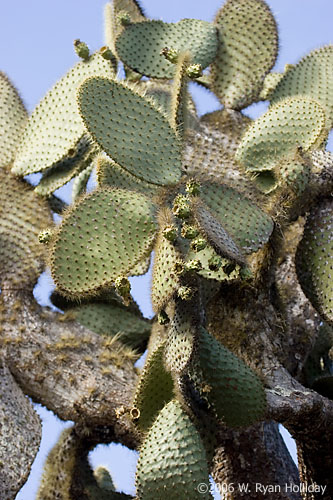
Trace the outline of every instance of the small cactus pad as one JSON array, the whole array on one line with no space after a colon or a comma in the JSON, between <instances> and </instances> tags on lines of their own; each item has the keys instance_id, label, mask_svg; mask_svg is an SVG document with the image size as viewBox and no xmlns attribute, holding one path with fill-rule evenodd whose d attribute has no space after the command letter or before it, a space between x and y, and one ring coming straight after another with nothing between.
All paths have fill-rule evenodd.
<instances>
[{"instance_id":1,"label":"small cactus pad","mask_svg":"<svg viewBox=\"0 0 333 500\"><path fill-rule=\"evenodd\" d=\"M87 137L84 135L78 144L74 153L63 160L57 163L43 173L43 176L39 183L35 188L35 192L42 196L48 196L53 192L64 185L77 175L91 162L93 154L91 150L91 144Z\"/></svg>"},{"instance_id":2,"label":"small cactus pad","mask_svg":"<svg viewBox=\"0 0 333 500\"><path fill-rule=\"evenodd\" d=\"M73 315L76 321L85 326L92 331L105 336L115 336L117 333L121 342L135 349L144 349L151 331L151 324L141 316L134 314L125 307L119 304L111 303L107 304L98 302L91 302L76 307L72 309L68 309L66 312Z\"/></svg>"},{"instance_id":3,"label":"small cactus pad","mask_svg":"<svg viewBox=\"0 0 333 500\"><path fill-rule=\"evenodd\" d=\"M194 218L201 232L219 255L239 264L245 264L245 260L241 250L239 248L231 236L208 209L206 205L198 198L194 198L191 203L193 211Z\"/></svg>"},{"instance_id":4,"label":"small cactus pad","mask_svg":"<svg viewBox=\"0 0 333 500\"><path fill-rule=\"evenodd\" d=\"M105 186L116 187L140 192L151 198L156 195L159 187L154 184L151 184L136 177L123 168L118 165L110 158L100 155L96 160L96 167L97 181L100 186L107 185Z\"/></svg>"},{"instance_id":5,"label":"small cactus pad","mask_svg":"<svg viewBox=\"0 0 333 500\"><path fill-rule=\"evenodd\" d=\"M252 123L244 135L236 153L236 159L250 172L273 169L281 159L293 153L297 147L301 147L305 152L320 147L327 138L328 132L325 111L319 103L308 98L300 97L293 97L282 100L271 106L265 114Z\"/></svg>"},{"instance_id":6,"label":"small cactus pad","mask_svg":"<svg viewBox=\"0 0 333 500\"><path fill-rule=\"evenodd\" d=\"M161 310L175 293L179 285L179 277L175 271L175 266L177 262L181 260L181 254L176 245L164 236L164 232L166 228L173 227L173 219L172 214L167 210L165 210L159 214L160 232L156 242L153 268L152 287L151 298L154 311L157 312Z\"/></svg>"},{"instance_id":7,"label":"small cactus pad","mask_svg":"<svg viewBox=\"0 0 333 500\"><path fill-rule=\"evenodd\" d=\"M174 317L169 330L165 348L165 367L173 374L180 374L185 370L193 356L196 347L197 327L195 319L197 315L196 305L194 305L195 301L185 301L181 299L177 299Z\"/></svg>"},{"instance_id":8,"label":"small cactus pad","mask_svg":"<svg viewBox=\"0 0 333 500\"><path fill-rule=\"evenodd\" d=\"M173 380L169 372L165 370L163 363L165 340L151 353L147 359L139 380L132 406L133 408L132 415L139 415L135 422L138 427L143 431L149 430L157 415L162 409L173 397Z\"/></svg>"},{"instance_id":9,"label":"small cactus pad","mask_svg":"<svg viewBox=\"0 0 333 500\"><path fill-rule=\"evenodd\" d=\"M248 426L263 418L266 406L265 391L262 383L256 374L239 358L221 344L203 328L201 328L198 343L198 353L203 379L202 383L207 384L209 391L205 392L205 396L213 405L218 417L231 427Z\"/></svg>"},{"instance_id":10,"label":"small cactus pad","mask_svg":"<svg viewBox=\"0 0 333 500\"><path fill-rule=\"evenodd\" d=\"M88 76L101 75L112 77L113 71L108 61L98 54L94 54L88 61L81 61L77 64L59 81L55 85L40 102L32 114L23 135L14 164L13 170L14 174L24 175L35 172L46 170L75 151L77 146L85 131L82 121L77 109L76 96L76 91L78 87Z\"/></svg>"},{"instance_id":11,"label":"small cactus pad","mask_svg":"<svg viewBox=\"0 0 333 500\"><path fill-rule=\"evenodd\" d=\"M333 255L333 204L332 199L328 198L320 202L318 206L311 210L305 225L303 237L297 249L296 256L296 268L298 279L305 294L324 320L333 325L333 281L332 277Z\"/></svg>"},{"instance_id":12,"label":"small cactus pad","mask_svg":"<svg viewBox=\"0 0 333 500\"><path fill-rule=\"evenodd\" d=\"M243 195L234 189L227 186L214 183L206 183L202 185L200 197L205 203L211 212L225 229L233 239L237 246L246 254L255 252L268 241L273 230L273 222L270 217L252 202Z\"/></svg>"},{"instance_id":13,"label":"small cactus pad","mask_svg":"<svg viewBox=\"0 0 333 500\"><path fill-rule=\"evenodd\" d=\"M0 168L0 204L1 208L0 215L0 287L8 288L21 289L34 285L42 269L42 259L43 249L38 240L39 231L53 225L47 203L39 198L32 190L26 182L16 179L8 172Z\"/></svg>"},{"instance_id":14,"label":"small cactus pad","mask_svg":"<svg viewBox=\"0 0 333 500\"><path fill-rule=\"evenodd\" d=\"M140 261L150 253L155 236L156 226L154 219L154 207L144 195L119 189L105 188L91 193L80 199L76 205L67 212L59 228L55 238L50 258L53 278L60 292L69 296L78 297L94 293L101 288L112 284L120 274L125 275Z\"/></svg>"},{"instance_id":15,"label":"small cactus pad","mask_svg":"<svg viewBox=\"0 0 333 500\"><path fill-rule=\"evenodd\" d=\"M0 143L0 167L4 167L12 163L19 142L28 117L28 115L23 103L16 89L4 73L0 71L0 128L1 132Z\"/></svg>"},{"instance_id":16,"label":"small cactus pad","mask_svg":"<svg viewBox=\"0 0 333 500\"><path fill-rule=\"evenodd\" d=\"M278 45L277 27L273 16L267 4L262 0L228 0L218 12L215 19L215 23L219 30L219 49L216 57L211 67L211 81L212 89L226 108L241 109L255 102L262 88L264 78L273 66L277 57Z\"/></svg>"},{"instance_id":17,"label":"small cactus pad","mask_svg":"<svg viewBox=\"0 0 333 500\"><path fill-rule=\"evenodd\" d=\"M172 127L178 131L179 135L183 138L188 125L188 80L187 71L191 61L191 56L189 52L180 53L178 60L174 76L172 90L170 117Z\"/></svg>"},{"instance_id":18,"label":"small cactus pad","mask_svg":"<svg viewBox=\"0 0 333 500\"><path fill-rule=\"evenodd\" d=\"M267 74L264 80L263 87L261 91L259 96L260 100L270 100L274 92L277 85L284 75L283 73L273 72Z\"/></svg>"},{"instance_id":19,"label":"small cactus pad","mask_svg":"<svg viewBox=\"0 0 333 500\"><path fill-rule=\"evenodd\" d=\"M303 58L299 63L288 70L278 84L270 98L272 103L289 96L302 95L306 95L316 100L321 103L325 110L331 126L333 126L333 97L332 93L333 83L333 45L328 45L313 51Z\"/></svg>"},{"instance_id":20,"label":"small cactus pad","mask_svg":"<svg viewBox=\"0 0 333 500\"><path fill-rule=\"evenodd\" d=\"M189 51L192 56L192 63L200 64L204 69L214 60L218 46L217 28L208 22L194 19L184 19L176 23L165 23L161 21L153 20L131 24L125 28L116 41L116 50L118 55L123 62L132 69L141 74L155 78L172 79L175 70L174 64L170 63L161 53L162 49L168 48L180 52Z\"/></svg>"},{"instance_id":21,"label":"small cactus pad","mask_svg":"<svg viewBox=\"0 0 333 500\"><path fill-rule=\"evenodd\" d=\"M92 163L78 173L75 177L72 188L72 201L76 201L79 196L85 192L90 178L93 171L94 166Z\"/></svg>"},{"instance_id":22,"label":"small cactus pad","mask_svg":"<svg viewBox=\"0 0 333 500\"><path fill-rule=\"evenodd\" d=\"M163 500L167 498L181 500L207 500L212 498L209 493L198 492L198 485L202 484L209 485L208 467L205 450L198 431L178 401L172 400L162 409L142 444L137 469L136 483L137 487L137 498L141 500Z\"/></svg>"},{"instance_id":23,"label":"small cactus pad","mask_svg":"<svg viewBox=\"0 0 333 500\"><path fill-rule=\"evenodd\" d=\"M104 78L88 78L81 86L78 95L79 108L83 119L89 131L100 146L114 161L134 175L147 182L160 185L176 183L180 177L181 151L180 142L175 132L171 127L166 116L159 111L151 102L129 88L117 82Z\"/></svg>"}]
</instances>

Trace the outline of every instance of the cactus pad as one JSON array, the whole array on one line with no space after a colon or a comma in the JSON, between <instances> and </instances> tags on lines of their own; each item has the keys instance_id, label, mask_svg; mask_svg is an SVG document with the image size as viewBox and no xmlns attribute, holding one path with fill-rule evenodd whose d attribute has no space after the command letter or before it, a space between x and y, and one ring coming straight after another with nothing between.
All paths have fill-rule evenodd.
<instances>
[{"instance_id":1,"label":"cactus pad","mask_svg":"<svg viewBox=\"0 0 333 500\"><path fill-rule=\"evenodd\" d=\"M134 175L148 182L160 185L176 183L180 177L181 150L180 143L175 131L171 127L166 116L161 113L152 103L126 86L106 78L88 78L80 87L78 95L79 108L83 119L89 131L100 146L114 161Z\"/></svg>"},{"instance_id":2,"label":"cactus pad","mask_svg":"<svg viewBox=\"0 0 333 500\"><path fill-rule=\"evenodd\" d=\"M162 409L173 397L173 380L169 372L165 371L163 361L165 342L162 342L148 357L142 372L140 378L133 401L133 408L140 413L136 421L136 425L143 431L149 430L157 415Z\"/></svg>"},{"instance_id":3,"label":"cactus pad","mask_svg":"<svg viewBox=\"0 0 333 500\"><path fill-rule=\"evenodd\" d=\"M245 133L236 153L236 158L249 172L273 169L281 159L293 153L297 147L301 147L305 152L320 147L327 138L328 132L325 111L319 103L311 99L300 97L295 97L282 100L269 108L267 112L254 122Z\"/></svg>"},{"instance_id":4,"label":"cactus pad","mask_svg":"<svg viewBox=\"0 0 333 500\"><path fill-rule=\"evenodd\" d=\"M141 448L137 469L136 483L137 487L137 497L141 500L153 500L169 498L177 498L177 500L207 500L213 497L208 493L200 493L197 486L201 483L209 485L208 469L205 450L198 432L194 425L178 401L172 400L162 409L146 437Z\"/></svg>"},{"instance_id":5,"label":"cactus pad","mask_svg":"<svg viewBox=\"0 0 333 500\"><path fill-rule=\"evenodd\" d=\"M44 172L43 176L39 183L35 188L35 192L42 196L48 196L53 192L64 185L81 172L91 161L94 154L91 150L91 143L85 134L77 145L75 153L67 157L63 160L57 163ZM96 153L94 147L93 151Z\"/></svg>"},{"instance_id":6,"label":"cactus pad","mask_svg":"<svg viewBox=\"0 0 333 500\"><path fill-rule=\"evenodd\" d=\"M154 207L144 195L119 189L105 188L96 191L80 199L78 203L68 211L59 228L55 238L50 258L53 278L60 292L69 296L78 297L94 293L101 288L112 284L120 274L125 275L140 261L150 253L155 236L156 227L154 219Z\"/></svg>"},{"instance_id":7,"label":"cactus pad","mask_svg":"<svg viewBox=\"0 0 333 500\"><path fill-rule=\"evenodd\" d=\"M235 242L226 229L225 229L208 209L206 205L198 198L192 199L192 206L194 218L201 232L219 255L239 264L245 264L245 260L241 250L240 250Z\"/></svg>"},{"instance_id":8,"label":"cactus pad","mask_svg":"<svg viewBox=\"0 0 333 500\"><path fill-rule=\"evenodd\" d=\"M172 79L174 72L174 65L167 60L160 52L166 47L179 52L189 51L192 56L192 63L196 63L205 68L214 60L218 45L217 30L211 23L204 21L193 19L184 19L176 23L165 23L161 21L152 20L138 23L134 23L126 27L116 41L116 47L117 53L120 58L125 64L138 73L155 78Z\"/></svg>"},{"instance_id":9,"label":"cactus pad","mask_svg":"<svg viewBox=\"0 0 333 500\"><path fill-rule=\"evenodd\" d=\"M110 303L90 302L65 311L72 314L76 321L85 326L92 331L105 336L113 336L119 333L119 340L123 343L135 349L144 349L151 331L151 326L149 322L142 317L134 314L122 305L118 304Z\"/></svg>"},{"instance_id":10,"label":"cactus pad","mask_svg":"<svg viewBox=\"0 0 333 500\"><path fill-rule=\"evenodd\" d=\"M194 310L194 306L192 301L184 301L180 299L177 299L174 317L169 330L165 350L165 365L172 374L179 374L183 372L189 364L192 358L196 348L197 328L195 318L198 312L197 310Z\"/></svg>"},{"instance_id":11,"label":"cactus pad","mask_svg":"<svg viewBox=\"0 0 333 500\"><path fill-rule=\"evenodd\" d=\"M277 56L278 44L277 27L273 16L267 4L262 0L228 0L218 12L215 19L215 23L219 30L220 41L217 56L212 65L211 82L212 89L226 108L241 109L255 102L262 88L264 78L273 66Z\"/></svg>"},{"instance_id":12,"label":"cactus pad","mask_svg":"<svg viewBox=\"0 0 333 500\"><path fill-rule=\"evenodd\" d=\"M211 212L226 230L240 249L247 254L255 252L268 241L273 230L273 221L269 216L242 194L232 188L222 185L210 183L202 184L200 197L205 203Z\"/></svg>"},{"instance_id":13,"label":"cactus pad","mask_svg":"<svg viewBox=\"0 0 333 500\"><path fill-rule=\"evenodd\" d=\"M5 288L24 289L35 284L42 269L42 260L43 248L38 241L38 236L41 230L50 226L52 222L47 204L36 195L26 182L13 178L10 173L0 168L0 204L1 208L0 219L0 286Z\"/></svg>"},{"instance_id":14,"label":"cactus pad","mask_svg":"<svg viewBox=\"0 0 333 500\"><path fill-rule=\"evenodd\" d=\"M159 188L155 185L142 180L136 177L123 168L118 165L111 159L101 155L96 160L96 167L97 181L100 186L106 185L106 186L122 188L140 192L151 198L156 195Z\"/></svg>"},{"instance_id":15,"label":"cactus pad","mask_svg":"<svg viewBox=\"0 0 333 500\"><path fill-rule=\"evenodd\" d=\"M151 296L153 308L155 312L160 311L167 303L174 294L179 286L179 278L175 271L175 266L177 262L181 260L181 256L180 252L174 243L168 240L163 234L166 227L172 226L173 217L168 211L164 211L163 215L159 215L160 223L160 232L156 242L154 259Z\"/></svg>"},{"instance_id":16,"label":"cactus pad","mask_svg":"<svg viewBox=\"0 0 333 500\"><path fill-rule=\"evenodd\" d=\"M23 103L17 91L8 78L3 72L0 72L0 128L1 132L0 145L0 167L4 167L11 164L14 159L14 156L27 120L28 119L28 115Z\"/></svg>"},{"instance_id":17,"label":"cactus pad","mask_svg":"<svg viewBox=\"0 0 333 500\"><path fill-rule=\"evenodd\" d=\"M298 279L305 294L315 308L327 323L333 324L333 282L332 277L333 255L333 206L332 199L323 199L318 206L311 210L305 225L303 237L297 249L296 256L296 268Z\"/></svg>"},{"instance_id":18,"label":"cactus pad","mask_svg":"<svg viewBox=\"0 0 333 500\"><path fill-rule=\"evenodd\" d=\"M321 103L325 110L331 126L333 126L333 98L332 94L333 82L333 45L329 45L312 51L299 62L299 63L288 70L279 82L270 98L272 103L289 96L299 95L308 96L316 100Z\"/></svg>"},{"instance_id":19,"label":"cactus pad","mask_svg":"<svg viewBox=\"0 0 333 500\"><path fill-rule=\"evenodd\" d=\"M231 427L248 426L264 417L266 405L265 393L263 385L257 375L240 359L232 353L221 344L203 328L201 328L198 343L198 354L203 378L202 383L207 385L209 389L205 394L209 402L212 403L218 417Z\"/></svg>"},{"instance_id":20,"label":"cactus pad","mask_svg":"<svg viewBox=\"0 0 333 500\"><path fill-rule=\"evenodd\" d=\"M15 174L24 175L31 173L45 170L62 160L75 150L85 131L84 126L77 110L76 91L81 82L90 76L96 75L113 76L113 71L108 61L98 54L94 54L88 61L81 61L68 72L46 95L41 101L31 115L26 128L15 159L13 170Z\"/></svg>"}]
</instances>

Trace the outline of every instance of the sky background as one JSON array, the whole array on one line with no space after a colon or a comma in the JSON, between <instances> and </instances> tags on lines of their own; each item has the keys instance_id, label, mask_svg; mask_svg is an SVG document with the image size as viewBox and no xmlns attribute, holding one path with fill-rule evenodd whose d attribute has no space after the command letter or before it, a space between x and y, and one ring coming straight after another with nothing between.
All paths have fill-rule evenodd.
<instances>
[{"instance_id":1,"label":"sky background","mask_svg":"<svg viewBox=\"0 0 333 500\"><path fill-rule=\"evenodd\" d=\"M103 32L103 14L104 0L18 0L14 1L0 0L1 9L0 26L0 70L6 72L20 92L29 111L33 109L50 87L73 65L78 61L73 49L73 40L79 38L87 43L93 51L104 45ZM312 49L325 45L333 41L333 0L269 0L268 3L279 25L280 48L278 60L274 70L281 71L286 63L294 64ZM147 16L170 22L189 17L212 21L216 12L221 5L219 0L191 1L172 0L164 1L145 0L141 2ZM107 464L115 479L116 485L127 493L134 494L133 488L136 458L136 454L127 450L119 445L112 445L111 449L101 445L93 454L93 465ZM43 441L29 481L17 496L18 500L34 500L37 489L43 461L50 448L56 441L63 425L49 412L38 406L38 411L43 419ZM134 295L146 316L151 314L149 299L149 278L134 281ZM206 90L196 88L194 95L200 114L217 109L220 105ZM251 116L255 117L265 109L265 105L251 107ZM37 293L41 299L45 289L44 285ZM287 437L288 443L295 458L293 445ZM44 283L49 281L46 277Z\"/></svg>"}]
</instances>

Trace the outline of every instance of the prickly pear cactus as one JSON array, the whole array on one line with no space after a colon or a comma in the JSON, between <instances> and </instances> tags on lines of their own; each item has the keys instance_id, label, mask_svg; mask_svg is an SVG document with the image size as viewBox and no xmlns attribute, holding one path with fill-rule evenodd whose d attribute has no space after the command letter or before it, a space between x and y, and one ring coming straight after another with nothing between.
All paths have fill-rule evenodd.
<instances>
[{"instance_id":1,"label":"prickly pear cactus","mask_svg":"<svg viewBox=\"0 0 333 500\"><path fill-rule=\"evenodd\" d=\"M278 39L276 21L264 0L227 0L212 23L188 18L172 24L148 19L136 0L115 0L105 8L105 47L91 55L86 44L77 39L73 45L80 60L45 96L29 118L16 91L4 74L0 73L0 126L4 130L0 145L0 285L3 291L31 290L42 268L43 256L56 286L53 304L65 313L59 321L85 328L101 337L105 350L99 356L105 375L124 368L123 361L133 363L148 345L147 359L124 404L111 413L110 419L118 436L130 433L140 454L136 476L137 500L212 498L207 489L202 494L198 486L209 483L213 442L220 429L245 428L270 418L265 386L270 388L268 362L282 364L287 357L280 347L282 331L291 331L288 299L275 276L282 262L295 258L297 279L307 299L330 329L333 321L332 252L333 210L332 206L333 162L325 147L332 122L332 45L312 52L283 74L270 73L277 57ZM87 460L88 451L99 442L87 436L94 435L94 423L82 433L75 427L64 432L48 459L38 496L39 500L128 498L117 492L106 469L91 472ZM311 345L299 354L308 385L332 398L331 345L321 349L317 341L310 355ZM151 299L155 315L151 322L143 318L131 295L131 277L146 273L152 259ZM224 109L198 117L189 90L192 81L205 85L223 103ZM61 223L52 224L49 207L59 206L53 192L74 178L72 206L59 208ZM298 246L287 249L280 243L299 216L304 218ZM267 111L253 122L241 110L261 99L271 99ZM41 171L41 179L35 190L20 177ZM73 405L78 422L85 422L79 396ZM72 349L74 345L67 335L53 348ZM82 355L82 361L91 363L91 380L96 362L92 356ZM94 190L87 192L88 180L96 172ZM117 65L124 64L124 79L117 78ZM96 427L110 425L105 417ZM83 334L81 348L89 342Z\"/></svg>"}]
</instances>

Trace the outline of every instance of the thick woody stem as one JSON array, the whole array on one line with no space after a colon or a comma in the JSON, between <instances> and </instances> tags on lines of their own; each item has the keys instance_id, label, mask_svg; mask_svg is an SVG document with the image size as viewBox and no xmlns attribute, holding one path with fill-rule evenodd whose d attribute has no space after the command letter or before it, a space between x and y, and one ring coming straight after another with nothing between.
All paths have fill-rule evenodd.
<instances>
[{"instance_id":1,"label":"thick woody stem","mask_svg":"<svg viewBox=\"0 0 333 500\"><path fill-rule=\"evenodd\" d=\"M59 314L38 306L30 293L22 292L2 292L0 306L1 324L1 339L3 356L11 372L19 385L25 393L51 410L64 420L72 420L91 428L98 426L112 426L119 441L130 447L137 446L137 438L129 421L125 418L117 418L117 409L128 406L137 377L130 354L119 342L108 339L94 333L72 321L62 322Z\"/></svg>"}]
</instances>

